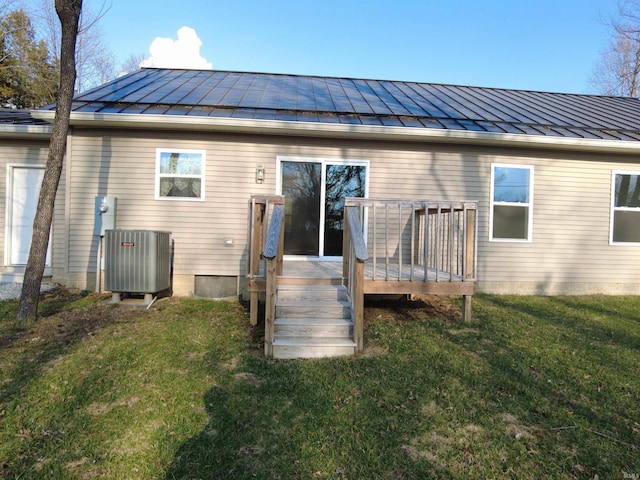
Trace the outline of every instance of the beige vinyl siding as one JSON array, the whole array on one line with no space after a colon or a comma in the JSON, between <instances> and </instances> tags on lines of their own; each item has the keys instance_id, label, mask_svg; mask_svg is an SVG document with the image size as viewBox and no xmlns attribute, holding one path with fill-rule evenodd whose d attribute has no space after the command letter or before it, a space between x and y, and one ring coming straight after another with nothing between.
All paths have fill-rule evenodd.
<instances>
[{"instance_id":1,"label":"beige vinyl siding","mask_svg":"<svg viewBox=\"0 0 640 480\"><path fill-rule=\"evenodd\" d=\"M6 222L6 210L8 165L36 165L45 167L48 153L48 141L32 139L26 140L15 140L3 139L0 143L0 170L3 174L4 179L0 183L0 258L4 265L6 242L5 234ZM51 261L53 269L64 269L64 227L65 175L63 171L60 181L60 185L57 194L53 222L53 233L50 240L51 246Z\"/></svg>"},{"instance_id":2,"label":"beige vinyl siding","mask_svg":"<svg viewBox=\"0 0 640 480\"><path fill-rule=\"evenodd\" d=\"M69 206L69 269L73 272L95 271L96 240L92 237L94 196L107 194L118 197L117 227L127 229L171 230L175 244L174 273L188 275L243 275L244 271L247 225L247 202L251 194L275 194L276 156L369 160L369 198L413 199L479 200L479 242L478 275L481 284L524 282L543 286L559 282L594 284L639 284L640 246L609 246L611 170L638 170L638 162L631 156L565 154L544 150L467 148L456 146L410 143L373 142L203 133L185 133L130 131L91 132L76 130L73 140L73 159ZM535 166L532 243L488 242L491 163ZM154 199L156 147L206 150L206 200L202 202L165 201ZM255 169L260 163L266 167L265 183L255 184ZM224 239L233 239L233 246L224 246Z\"/></svg>"},{"instance_id":3,"label":"beige vinyl siding","mask_svg":"<svg viewBox=\"0 0 640 480\"><path fill-rule=\"evenodd\" d=\"M493 242L486 245L486 249L481 249L480 255L486 258L482 262L480 277L492 282L510 282L521 281L536 282L543 286L558 283L589 283L594 282L640 284L636 266L640 258L640 249L626 248L621 249L609 245L610 197L611 170L628 163L611 163L601 160L574 160L523 158L523 162L534 164L536 169L534 195L533 240L531 244L515 245Z\"/></svg>"},{"instance_id":4,"label":"beige vinyl siding","mask_svg":"<svg viewBox=\"0 0 640 480\"><path fill-rule=\"evenodd\" d=\"M236 275L244 270L245 241L247 226L247 204L250 193L273 193L274 184L257 185L254 180L256 163L250 148L245 150L232 142L208 139L206 135L188 135L179 141L171 135L138 137L124 133L117 136L74 136L74 155L72 197L70 208L70 271L95 271L96 239L92 238L93 215L83 214L86 204L92 205L96 195L114 195L118 201L116 221L118 228L170 231L175 242L174 273L198 275ZM206 151L206 201L154 200L156 148L202 149ZM224 246L224 239L234 239L232 247ZM274 181L272 173L270 182Z\"/></svg>"}]
</instances>

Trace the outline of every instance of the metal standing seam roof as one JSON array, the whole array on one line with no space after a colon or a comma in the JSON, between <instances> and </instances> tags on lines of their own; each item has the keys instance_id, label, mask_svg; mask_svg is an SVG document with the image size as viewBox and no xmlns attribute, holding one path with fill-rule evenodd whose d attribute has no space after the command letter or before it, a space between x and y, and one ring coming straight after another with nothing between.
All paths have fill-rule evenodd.
<instances>
[{"instance_id":1,"label":"metal standing seam roof","mask_svg":"<svg viewBox=\"0 0 640 480\"><path fill-rule=\"evenodd\" d=\"M366 125L399 126L412 128L443 129L593 139L640 141L640 100L633 98L502 89L396 81L206 70L142 69L114 80L75 97L71 112L178 115Z\"/></svg>"},{"instance_id":2,"label":"metal standing seam roof","mask_svg":"<svg viewBox=\"0 0 640 480\"><path fill-rule=\"evenodd\" d=\"M30 111L17 109L4 109L0 109L0 125L49 125L47 121L33 118Z\"/></svg>"}]
</instances>

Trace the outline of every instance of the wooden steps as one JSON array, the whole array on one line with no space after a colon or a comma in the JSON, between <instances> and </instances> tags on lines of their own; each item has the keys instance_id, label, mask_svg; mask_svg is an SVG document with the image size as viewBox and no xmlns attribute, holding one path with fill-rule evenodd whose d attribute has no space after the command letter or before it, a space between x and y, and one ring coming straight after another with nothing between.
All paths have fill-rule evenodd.
<instances>
[{"instance_id":1,"label":"wooden steps","mask_svg":"<svg viewBox=\"0 0 640 480\"><path fill-rule=\"evenodd\" d=\"M274 328L273 358L283 359L329 357L355 355L356 345L353 340L353 323L351 317L351 308L346 289L342 286L321 284L319 285L279 285L276 295L276 312Z\"/></svg>"}]
</instances>

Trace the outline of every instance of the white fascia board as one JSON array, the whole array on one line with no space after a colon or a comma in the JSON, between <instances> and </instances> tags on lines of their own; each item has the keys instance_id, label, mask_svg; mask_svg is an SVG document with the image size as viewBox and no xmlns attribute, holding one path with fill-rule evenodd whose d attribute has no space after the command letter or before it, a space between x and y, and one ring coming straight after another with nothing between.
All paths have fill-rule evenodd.
<instances>
[{"instance_id":1,"label":"white fascia board","mask_svg":"<svg viewBox=\"0 0 640 480\"><path fill-rule=\"evenodd\" d=\"M402 141L451 143L509 147L620 153L636 153L640 151L640 142L613 140L606 140L543 136L444 129L438 129L411 127L382 126L286 121L216 117L106 113L74 112L71 115L71 125L98 128L129 128L204 131L213 131L275 135L284 135ZM53 122L55 111L34 111L32 117Z\"/></svg>"},{"instance_id":2,"label":"white fascia board","mask_svg":"<svg viewBox=\"0 0 640 480\"><path fill-rule=\"evenodd\" d=\"M26 138L49 139L51 134L52 128L50 125L33 125L11 124L0 124L0 137L19 138Z\"/></svg>"}]
</instances>

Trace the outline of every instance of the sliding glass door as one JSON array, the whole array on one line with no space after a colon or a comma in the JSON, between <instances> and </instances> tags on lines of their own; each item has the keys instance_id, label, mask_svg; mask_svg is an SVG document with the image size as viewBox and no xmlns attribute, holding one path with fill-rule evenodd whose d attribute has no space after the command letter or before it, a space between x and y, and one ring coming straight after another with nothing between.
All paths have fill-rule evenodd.
<instances>
[{"instance_id":1,"label":"sliding glass door","mask_svg":"<svg viewBox=\"0 0 640 480\"><path fill-rule=\"evenodd\" d=\"M343 217L344 199L348 197L365 197L367 192L367 176L368 164L364 161L342 161L322 159L306 159L282 157L278 159L279 173L278 187L279 193L285 196L285 227L284 250L285 255L313 258L338 258L342 256Z\"/></svg>"}]
</instances>

